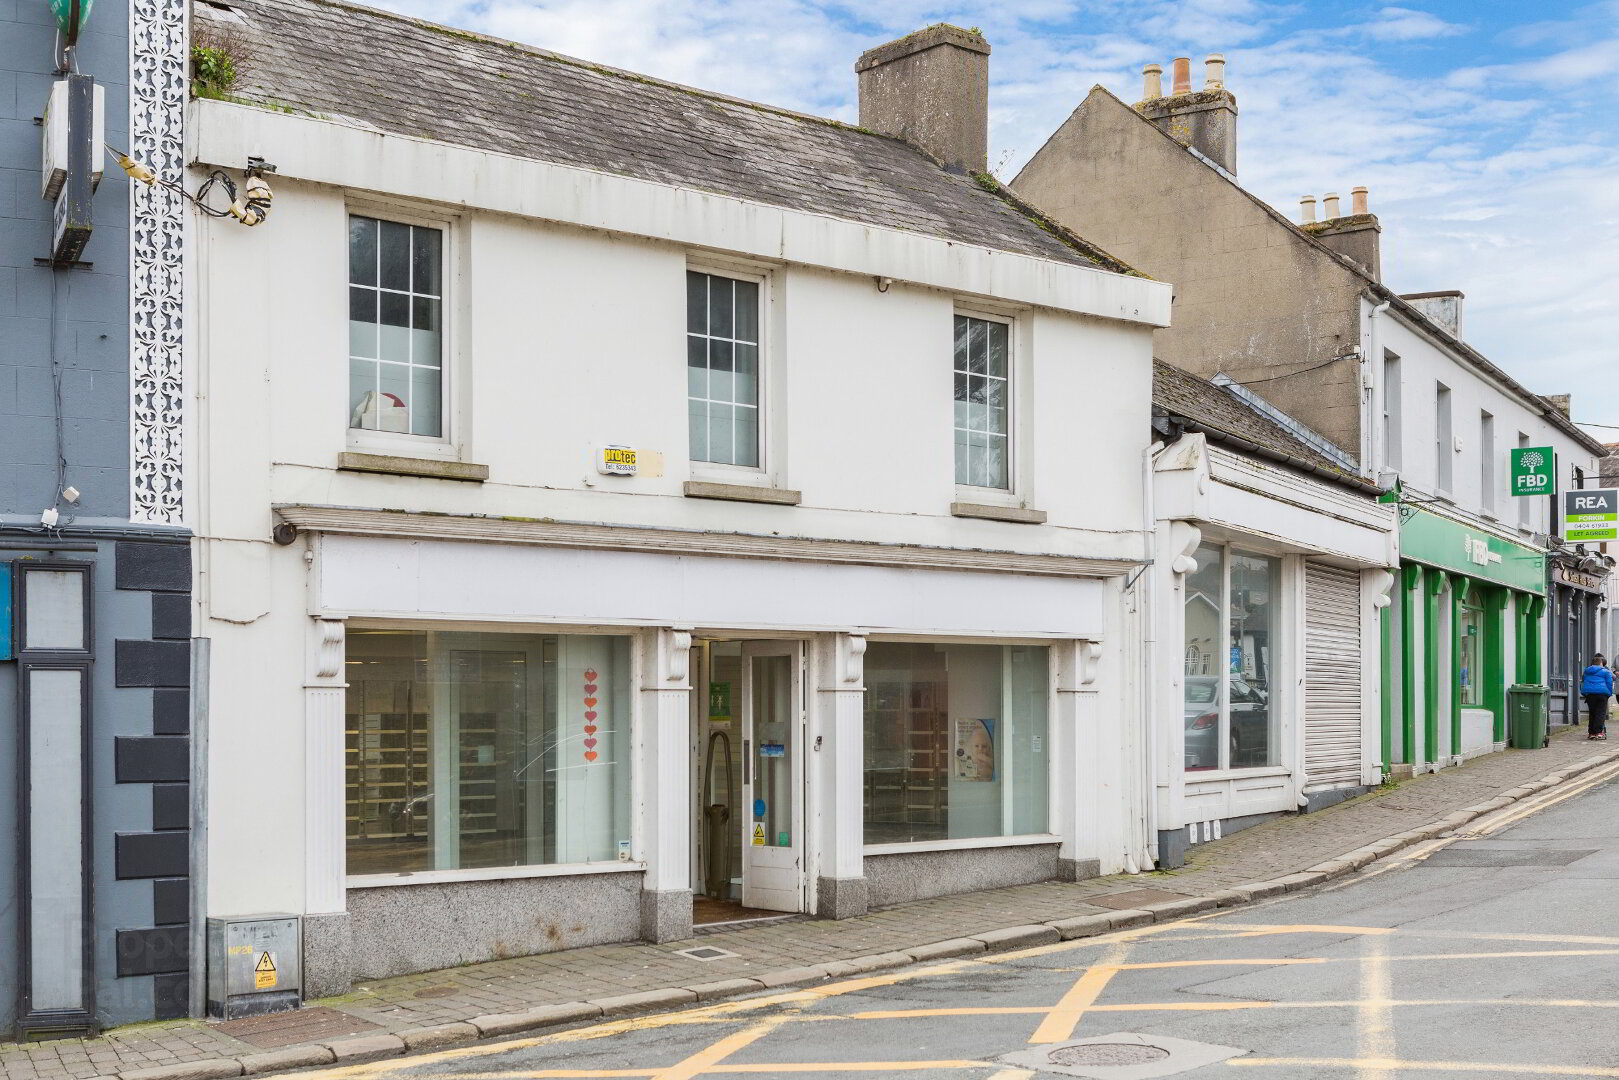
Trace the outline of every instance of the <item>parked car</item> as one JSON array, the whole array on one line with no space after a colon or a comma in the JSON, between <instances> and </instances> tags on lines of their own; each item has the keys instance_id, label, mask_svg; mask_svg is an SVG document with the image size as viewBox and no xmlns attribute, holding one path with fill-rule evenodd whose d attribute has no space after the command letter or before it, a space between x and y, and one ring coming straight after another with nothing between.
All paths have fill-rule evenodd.
<instances>
[{"instance_id":1,"label":"parked car","mask_svg":"<svg viewBox=\"0 0 1619 1080\"><path fill-rule=\"evenodd\" d=\"M1185 769L1190 770L1206 770L1219 768L1219 721L1222 681L1219 676L1188 676L1185 680ZM1230 676L1230 700L1229 765L1234 766L1262 764L1268 755L1269 733L1268 696L1264 689L1254 686L1238 676Z\"/></svg>"}]
</instances>

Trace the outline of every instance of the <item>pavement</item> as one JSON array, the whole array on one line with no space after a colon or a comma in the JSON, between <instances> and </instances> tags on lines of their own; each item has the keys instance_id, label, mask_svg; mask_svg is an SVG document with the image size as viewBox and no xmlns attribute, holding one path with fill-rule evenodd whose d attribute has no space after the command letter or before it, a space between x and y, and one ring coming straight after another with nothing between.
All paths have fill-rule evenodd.
<instances>
[{"instance_id":1,"label":"pavement","mask_svg":"<svg viewBox=\"0 0 1619 1080\"><path fill-rule=\"evenodd\" d=\"M672 943L601 946L499 961L361 984L344 997L311 1002L295 1013L227 1024L198 1020L152 1023L111 1030L100 1037L0 1046L0 1080L82 1080L116 1076L126 1080L208 1080L386 1058L628 1014L903 968L955 957L994 953L1150 927L1315 886L1452 830L1619 758L1619 747L1588 743L1578 728L1558 728L1547 749L1496 753L1439 773L1410 779L1313 814L1281 819L1190 850L1187 867L1175 871L1013 887L902 905L850 920L774 922ZM725 954L705 961L682 953L705 945Z\"/></svg>"},{"instance_id":2,"label":"pavement","mask_svg":"<svg viewBox=\"0 0 1619 1080\"><path fill-rule=\"evenodd\" d=\"M1599 772L1485 815L1457 834L1414 845L1393 857L1298 894L1064 942L962 957L876 976L845 978L715 1004L645 1015L534 1037L315 1073L310 1080L433 1080L440 1078L636 1077L671 1080L724 1075L827 1078L864 1074L962 1080L1024 1080L1051 1075L1142 1080L1153 1077L1412 1080L1441 1073L1471 1077L1619 1077L1619 1033L1609 1019L1619 1004L1619 940L1608 913L1619 856L1619 761Z\"/></svg>"}]
</instances>

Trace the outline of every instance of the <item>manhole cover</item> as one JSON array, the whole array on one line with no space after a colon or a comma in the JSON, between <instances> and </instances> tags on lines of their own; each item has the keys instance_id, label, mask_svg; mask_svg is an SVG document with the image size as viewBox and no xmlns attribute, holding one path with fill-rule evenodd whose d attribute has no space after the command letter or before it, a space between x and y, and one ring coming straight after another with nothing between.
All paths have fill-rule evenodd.
<instances>
[{"instance_id":1,"label":"manhole cover","mask_svg":"<svg viewBox=\"0 0 1619 1080\"><path fill-rule=\"evenodd\" d=\"M1168 1051L1156 1046L1124 1043L1092 1043L1060 1048L1049 1053L1047 1058L1051 1063L1066 1066L1125 1066L1145 1064L1161 1060L1170 1056Z\"/></svg>"},{"instance_id":2,"label":"manhole cover","mask_svg":"<svg viewBox=\"0 0 1619 1080\"><path fill-rule=\"evenodd\" d=\"M1039 1045L1002 1056L999 1061L1042 1075L1059 1075L1086 1078L1090 1080L1151 1080L1191 1073L1247 1052L1241 1049L1202 1043L1161 1035L1149 1035L1122 1031L1063 1043Z\"/></svg>"},{"instance_id":3,"label":"manhole cover","mask_svg":"<svg viewBox=\"0 0 1619 1080\"><path fill-rule=\"evenodd\" d=\"M422 989L415 992L413 996L419 999L434 999L454 996L458 992L455 988L447 986L436 986Z\"/></svg>"}]
</instances>

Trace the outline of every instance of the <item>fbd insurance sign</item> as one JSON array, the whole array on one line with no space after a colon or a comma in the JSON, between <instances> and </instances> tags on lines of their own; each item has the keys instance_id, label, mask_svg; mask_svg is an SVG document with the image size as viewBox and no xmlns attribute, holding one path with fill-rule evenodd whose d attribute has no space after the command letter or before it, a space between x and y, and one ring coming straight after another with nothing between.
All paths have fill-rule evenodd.
<instances>
[{"instance_id":1,"label":"fbd insurance sign","mask_svg":"<svg viewBox=\"0 0 1619 1080\"><path fill-rule=\"evenodd\" d=\"M1568 542L1598 542L1619 540L1619 489L1605 488L1568 491L1564 493L1564 540Z\"/></svg>"}]
</instances>

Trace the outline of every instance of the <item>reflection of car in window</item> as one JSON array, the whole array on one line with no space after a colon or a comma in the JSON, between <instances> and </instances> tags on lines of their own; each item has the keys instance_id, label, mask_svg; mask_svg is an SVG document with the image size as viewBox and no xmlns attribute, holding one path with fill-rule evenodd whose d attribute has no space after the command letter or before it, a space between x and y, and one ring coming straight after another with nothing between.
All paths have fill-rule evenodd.
<instances>
[{"instance_id":1,"label":"reflection of car in window","mask_svg":"<svg viewBox=\"0 0 1619 1080\"><path fill-rule=\"evenodd\" d=\"M1219 714L1226 688L1219 676L1190 676L1185 679L1184 719L1185 723L1185 768L1190 771L1219 768ZM1229 767L1265 765L1268 758L1268 695L1265 689L1234 675L1229 677Z\"/></svg>"}]
</instances>

